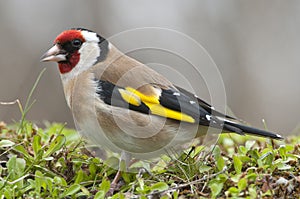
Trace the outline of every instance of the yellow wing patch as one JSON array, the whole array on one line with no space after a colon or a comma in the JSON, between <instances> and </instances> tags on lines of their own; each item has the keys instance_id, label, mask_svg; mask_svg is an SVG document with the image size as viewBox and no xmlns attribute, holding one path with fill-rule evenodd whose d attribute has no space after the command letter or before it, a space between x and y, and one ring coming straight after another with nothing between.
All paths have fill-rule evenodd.
<instances>
[{"instance_id":1,"label":"yellow wing patch","mask_svg":"<svg viewBox=\"0 0 300 199\"><path fill-rule=\"evenodd\" d=\"M159 104L159 96L151 96L145 95L137 90L133 88L130 87L126 87L126 90L131 92L138 96L141 100L141 101L146 102L157 104Z\"/></svg>"},{"instance_id":2,"label":"yellow wing patch","mask_svg":"<svg viewBox=\"0 0 300 199\"><path fill-rule=\"evenodd\" d=\"M165 107L159 104L159 96L151 96L145 95L142 93L130 87L126 87L126 91L128 91L129 92L125 92L125 90L120 91L122 98L127 102L134 105L139 106L141 101L150 109L151 113L157 115L177 120L192 123L196 122L195 121L195 119L188 115L184 113L179 112ZM140 100L139 102L136 98L137 96Z\"/></svg>"},{"instance_id":3,"label":"yellow wing patch","mask_svg":"<svg viewBox=\"0 0 300 199\"><path fill-rule=\"evenodd\" d=\"M141 104L140 98L138 96L131 92L123 89L118 89L120 93L122 98L128 103L133 105L138 106Z\"/></svg>"},{"instance_id":4,"label":"yellow wing patch","mask_svg":"<svg viewBox=\"0 0 300 199\"><path fill-rule=\"evenodd\" d=\"M173 109L166 108L159 104L155 104L144 102L149 108L151 111L151 113L157 115L173 119L181 121L190 122L188 123L193 123L196 121L192 117L186 114L177 111L171 110Z\"/></svg>"}]
</instances>

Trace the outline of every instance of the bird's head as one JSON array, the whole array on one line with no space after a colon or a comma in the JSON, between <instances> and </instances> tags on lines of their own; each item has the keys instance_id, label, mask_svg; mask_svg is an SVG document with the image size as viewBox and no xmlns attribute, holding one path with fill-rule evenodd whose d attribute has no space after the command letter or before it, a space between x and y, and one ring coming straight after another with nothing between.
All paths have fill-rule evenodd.
<instances>
[{"instance_id":1,"label":"bird's head","mask_svg":"<svg viewBox=\"0 0 300 199\"><path fill-rule=\"evenodd\" d=\"M105 59L108 52L108 41L94 32L89 30L80 28L77 28L64 31L56 37L54 41L54 45L41 57L41 61L45 62L48 61L54 61L58 63L59 69L61 74L67 74L71 72L75 75L79 74L81 72L86 70L97 63L102 61Z\"/></svg>"}]
</instances>

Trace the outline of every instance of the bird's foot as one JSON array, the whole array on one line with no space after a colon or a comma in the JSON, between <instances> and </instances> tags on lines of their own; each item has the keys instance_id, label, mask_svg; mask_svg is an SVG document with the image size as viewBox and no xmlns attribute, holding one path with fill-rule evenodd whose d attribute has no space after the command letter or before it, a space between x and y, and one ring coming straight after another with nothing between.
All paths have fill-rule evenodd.
<instances>
[{"instance_id":1,"label":"bird's foot","mask_svg":"<svg viewBox=\"0 0 300 199\"><path fill-rule=\"evenodd\" d=\"M110 188L106 195L107 196L111 196L113 195L115 190L119 189L118 183L120 178L121 178L121 172L123 171L119 170L118 171L113 180L111 183Z\"/></svg>"}]
</instances>

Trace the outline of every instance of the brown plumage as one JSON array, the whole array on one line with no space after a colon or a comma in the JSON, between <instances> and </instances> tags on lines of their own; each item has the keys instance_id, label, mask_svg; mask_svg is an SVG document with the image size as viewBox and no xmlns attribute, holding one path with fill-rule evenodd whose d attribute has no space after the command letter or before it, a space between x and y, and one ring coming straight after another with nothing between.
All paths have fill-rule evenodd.
<instances>
[{"instance_id":1,"label":"brown plumage","mask_svg":"<svg viewBox=\"0 0 300 199\"><path fill-rule=\"evenodd\" d=\"M72 111L75 122L82 131L84 135L97 145L105 146L114 151L126 151L130 153L145 155L159 150L164 151L166 147L176 147L190 141L194 138L206 134L209 126L213 132L233 132L241 134L245 133L277 139L282 139L281 135L243 125L233 118L212 110L210 105L183 89L179 89L163 76L140 62L125 55L102 37L91 31L84 29L72 29L64 32L57 37L54 46L42 57L42 61L58 61L67 102Z\"/></svg>"}]
</instances>

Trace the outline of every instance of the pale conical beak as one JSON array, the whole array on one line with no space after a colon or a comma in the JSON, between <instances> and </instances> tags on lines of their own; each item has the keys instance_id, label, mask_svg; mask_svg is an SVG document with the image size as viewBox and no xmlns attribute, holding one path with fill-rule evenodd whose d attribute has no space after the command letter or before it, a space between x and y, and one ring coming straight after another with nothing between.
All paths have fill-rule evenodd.
<instances>
[{"instance_id":1,"label":"pale conical beak","mask_svg":"<svg viewBox=\"0 0 300 199\"><path fill-rule=\"evenodd\" d=\"M46 52L41 58L41 62L54 61L56 62L65 61L67 60L66 56L67 54L64 50L60 49L60 47L56 44Z\"/></svg>"}]
</instances>

